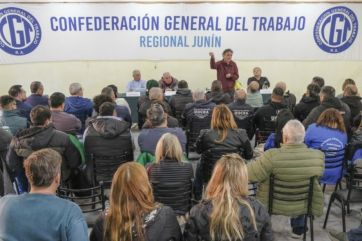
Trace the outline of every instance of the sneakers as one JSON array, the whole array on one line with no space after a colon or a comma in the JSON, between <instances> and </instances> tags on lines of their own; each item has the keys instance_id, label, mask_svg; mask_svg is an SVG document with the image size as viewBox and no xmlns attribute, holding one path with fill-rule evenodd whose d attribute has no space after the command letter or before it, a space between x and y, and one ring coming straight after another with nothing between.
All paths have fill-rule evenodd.
<instances>
[{"instance_id":1,"label":"sneakers","mask_svg":"<svg viewBox=\"0 0 362 241\"><path fill-rule=\"evenodd\" d=\"M301 240L303 239L303 235L305 234L299 234L292 232L291 233L291 238Z\"/></svg>"},{"instance_id":2,"label":"sneakers","mask_svg":"<svg viewBox=\"0 0 362 241\"><path fill-rule=\"evenodd\" d=\"M331 240L332 241L348 241L348 239L347 234L343 232L339 232L332 230L328 232L328 235Z\"/></svg>"}]
</instances>

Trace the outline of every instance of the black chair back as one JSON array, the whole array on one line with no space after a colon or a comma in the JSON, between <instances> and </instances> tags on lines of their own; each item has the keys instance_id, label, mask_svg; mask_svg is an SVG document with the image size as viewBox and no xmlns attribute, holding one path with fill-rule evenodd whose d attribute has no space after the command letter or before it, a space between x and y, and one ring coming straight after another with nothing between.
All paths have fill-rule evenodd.
<instances>
[{"instance_id":1,"label":"black chair back","mask_svg":"<svg viewBox=\"0 0 362 241\"><path fill-rule=\"evenodd\" d=\"M188 182L152 182L153 191L155 200L156 201L172 208L177 215L184 215L190 211L192 204L191 197L192 199L192 182L190 181Z\"/></svg>"},{"instance_id":2,"label":"black chair back","mask_svg":"<svg viewBox=\"0 0 362 241\"><path fill-rule=\"evenodd\" d=\"M343 171L346 163L345 160L345 148L341 148L343 149L319 149L324 153L325 157L325 172L323 176L321 177L320 182L324 184L323 187L323 191L324 193L326 183L327 184L331 185L335 185L335 189L339 185L343 175ZM334 170L338 173L333 173L333 179L327 177L331 174L329 174L329 172Z\"/></svg>"},{"instance_id":3,"label":"black chair back","mask_svg":"<svg viewBox=\"0 0 362 241\"><path fill-rule=\"evenodd\" d=\"M100 183L100 185L91 188L81 189L73 189L62 186L59 187L57 191L57 196L61 198L66 199L75 203L80 207L85 216L88 227L93 227L97 218L101 212L105 211L105 199L104 192L103 183Z\"/></svg>"},{"instance_id":4,"label":"black chair back","mask_svg":"<svg viewBox=\"0 0 362 241\"><path fill-rule=\"evenodd\" d=\"M305 181L294 182L278 179L273 175L270 176L269 197L269 203L268 210L270 215L274 214L278 215L279 213L273 209L274 200L275 201L283 202L285 206L291 203L305 203L305 210L303 214L305 217L304 225L305 229L303 240L306 240L307 222L307 217L310 217L311 240L314 241L313 224L313 219L312 206L314 182L317 177L315 176L305 180ZM294 189L296 191L291 191Z\"/></svg>"},{"instance_id":5,"label":"black chair back","mask_svg":"<svg viewBox=\"0 0 362 241\"><path fill-rule=\"evenodd\" d=\"M107 156L105 155L103 156L91 154L92 165L93 165L94 184L96 184L100 182L109 183L111 182L114 174L117 170L119 166L126 162L133 161L133 150L127 150L129 151L125 151L121 154L116 156Z\"/></svg>"},{"instance_id":6,"label":"black chair back","mask_svg":"<svg viewBox=\"0 0 362 241\"><path fill-rule=\"evenodd\" d=\"M188 125L186 133L187 140L186 151L188 157L189 152L191 152L195 151L195 146L196 141L200 134L200 131L204 129L210 129L211 121L211 115L210 117L206 116L206 117L202 119L200 118L193 118Z\"/></svg>"}]
</instances>

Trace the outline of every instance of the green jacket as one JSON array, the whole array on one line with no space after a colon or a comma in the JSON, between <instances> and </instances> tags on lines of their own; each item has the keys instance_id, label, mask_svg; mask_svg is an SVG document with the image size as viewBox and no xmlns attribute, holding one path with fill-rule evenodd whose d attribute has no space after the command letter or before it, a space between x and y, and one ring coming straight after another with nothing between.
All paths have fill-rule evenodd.
<instances>
[{"instance_id":1,"label":"green jacket","mask_svg":"<svg viewBox=\"0 0 362 241\"><path fill-rule=\"evenodd\" d=\"M286 144L277 149L271 149L265 152L263 156L259 159L248 163L247 168L248 168L249 182L258 182L257 198L268 208L269 182L269 178L272 173L277 179L302 183L306 183L309 178L315 176L322 177L324 170L324 155L321 151L307 148L305 144ZM296 216L302 214L306 208L307 202L303 201L290 203L283 201L275 200L273 203L273 213L288 216ZM322 189L317 179L315 181L314 186L312 207L313 215L318 216L322 216L324 202ZM298 192L298 189L286 188L284 191L288 193Z\"/></svg>"}]
</instances>

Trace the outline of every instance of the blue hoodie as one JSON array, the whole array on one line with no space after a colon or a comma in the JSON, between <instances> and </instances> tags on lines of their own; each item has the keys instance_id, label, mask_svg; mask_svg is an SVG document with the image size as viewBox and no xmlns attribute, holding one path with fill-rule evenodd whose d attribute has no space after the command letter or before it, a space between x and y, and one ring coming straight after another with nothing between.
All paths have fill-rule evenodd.
<instances>
[{"instance_id":1,"label":"blue hoodie","mask_svg":"<svg viewBox=\"0 0 362 241\"><path fill-rule=\"evenodd\" d=\"M74 115L81 121L82 125L82 133L84 130L85 120L89 117L91 117L93 110L93 105L91 100L87 98L84 98L80 96L71 96L66 98L65 103L64 111L70 114Z\"/></svg>"},{"instance_id":2,"label":"blue hoodie","mask_svg":"<svg viewBox=\"0 0 362 241\"><path fill-rule=\"evenodd\" d=\"M347 143L347 134L340 131L336 129L329 128L324 126L317 126L315 122L308 127L306 132L305 139L305 144L310 148L324 150L342 150L339 154L343 155L345 151L344 149ZM325 169L324 175L321 179L321 183L330 184L336 184L341 174L342 166L341 167L331 168Z\"/></svg>"}]
</instances>

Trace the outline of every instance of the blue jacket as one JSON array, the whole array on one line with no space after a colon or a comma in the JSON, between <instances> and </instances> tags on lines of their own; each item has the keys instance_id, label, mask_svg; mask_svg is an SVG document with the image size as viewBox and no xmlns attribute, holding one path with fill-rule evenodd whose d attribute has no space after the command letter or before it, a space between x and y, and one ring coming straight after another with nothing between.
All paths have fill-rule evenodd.
<instances>
[{"instance_id":1,"label":"blue jacket","mask_svg":"<svg viewBox=\"0 0 362 241\"><path fill-rule=\"evenodd\" d=\"M275 133L271 133L267 139L264 145L264 151L266 151L272 148L276 148L275 143Z\"/></svg>"},{"instance_id":2,"label":"blue jacket","mask_svg":"<svg viewBox=\"0 0 362 241\"><path fill-rule=\"evenodd\" d=\"M20 130L27 128L28 124L27 119L21 116L19 110L15 110L7 111L5 110L4 109L2 118L0 120L2 126L7 126L9 127L12 134L14 135Z\"/></svg>"},{"instance_id":3,"label":"blue jacket","mask_svg":"<svg viewBox=\"0 0 362 241\"><path fill-rule=\"evenodd\" d=\"M28 119L30 122L30 114L32 107L32 106L24 102L17 100L16 101L17 109L19 110L20 116L24 117Z\"/></svg>"},{"instance_id":4,"label":"blue jacket","mask_svg":"<svg viewBox=\"0 0 362 241\"><path fill-rule=\"evenodd\" d=\"M84 130L85 120L89 117L91 117L93 110L93 105L91 100L87 98L85 98L78 96L71 96L66 98L64 111L71 114L75 115L82 123L82 133Z\"/></svg>"},{"instance_id":5,"label":"blue jacket","mask_svg":"<svg viewBox=\"0 0 362 241\"><path fill-rule=\"evenodd\" d=\"M37 94L33 94L29 96L25 102L26 103L34 107L34 106L39 105L47 106L49 105L48 101L48 97L43 95L43 96Z\"/></svg>"},{"instance_id":6,"label":"blue jacket","mask_svg":"<svg viewBox=\"0 0 362 241\"><path fill-rule=\"evenodd\" d=\"M305 144L310 148L324 150L343 150L339 154L343 155L345 151L344 149L348 141L347 138L347 134L340 131L336 129L332 129L327 127L321 126L317 126L315 122L308 127L306 132L305 139ZM326 168L323 176L321 179L321 183L331 184L335 184L338 180L341 174L342 167L338 167L334 168Z\"/></svg>"}]
</instances>

